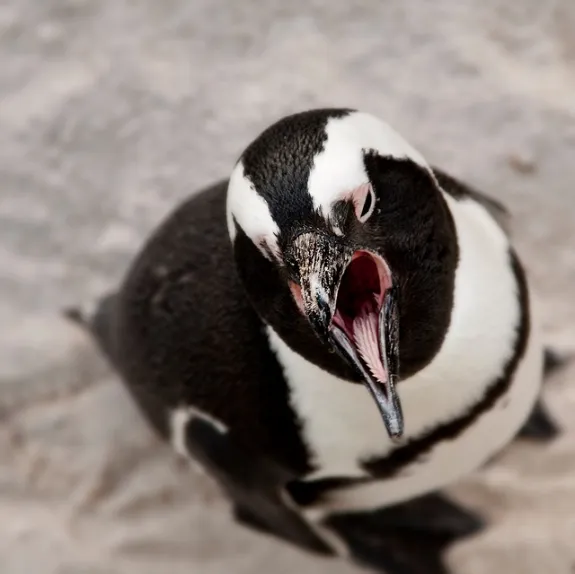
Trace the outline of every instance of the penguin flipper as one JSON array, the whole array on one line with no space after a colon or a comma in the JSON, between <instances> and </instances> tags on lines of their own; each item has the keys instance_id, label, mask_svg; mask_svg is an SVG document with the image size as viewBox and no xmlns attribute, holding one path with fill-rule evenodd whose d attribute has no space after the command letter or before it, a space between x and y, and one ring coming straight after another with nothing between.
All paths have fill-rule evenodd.
<instances>
[{"instance_id":1,"label":"penguin flipper","mask_svg":"<svg viewBox=\"0 0 575 574\"><path fill-rule=\"evenodd\" d=\"M334 555L334 550L313 528L290 503L289 497L282 487L292 478L287 472L272 462L240 446L233 438L231 431L219 427L207 418L192 416L187 422L185 430L185 447L190 456L200 464L208 474L214 478L233 503L235 518L242 524L256 530L279 538L312 552L323 555Z\"/></svg>"},{"instance_id":2,"label":"penguin flipper","mask_svg":"<svg viewBox=\"0 0 575 574\"><path fill-rule=\"evenodd\" d=\"M440 169L436 167L432 167L433 173L442 189L448 194L457 200L468 198L483 206L485 209L504 231L507 235L511 235L511 215L507 208L499 201L481 192Z\"/></svg>"},{"instance_id":3,"label":"penguin flipper","mask_svg":"<svg viewBox=\"0 0 575 574\"><path fill-rule=\"evenodd\" d=\"M544 351L544 379L545 381L550 377L557 371L567 364L568 358L560 354L552 348L547 347Z\"/></svg>"},{"instance_id":4,"label":"penguin flipper","mask_svg":"<svg viewBox=\"0 0 575 574\"><path fill-rule=\"evenodd\" d=\"M449 546L460 539L466 538L482 530L484 523L478 516L456 504L440 494L430 494L400 504L369 512L357 512L332 515L326 522L347 544L353 557L357 562L377 571L392 574L449 574L450 570L444 562L444 554Z\"/></svg>"},{"instance_id":5,"label":"penguin flipper","mask_svg":"<svg viewBox=\"0 0 575 574\"><path fill-rule=\"evenodd\" d=\"M113 326L115 318L115 307L117 299L117 293L112 292L99 299L92 310L83 309L79 307L69 307L63 311L64 316L87 331L95 341L98 346L110 361L114 364L115 347L113 337Z\"/></svg>"}]
</instances>

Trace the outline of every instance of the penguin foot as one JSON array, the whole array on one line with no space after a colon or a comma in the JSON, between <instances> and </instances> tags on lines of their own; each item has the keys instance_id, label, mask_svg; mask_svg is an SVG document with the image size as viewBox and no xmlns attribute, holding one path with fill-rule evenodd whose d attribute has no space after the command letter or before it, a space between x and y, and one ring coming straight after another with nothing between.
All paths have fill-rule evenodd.
<instances>
[{"instance_id":1,"label":"penguin foot","mask_svg":"<svg viewBox=\"0 0 575 574\"><path fill-rule=\"evenodd\" d=\"M518 437L525 439L540 442L548 442L554 439L561 434L561 427L553 420L540 398L537 402L531 414L522 428L519 432Z\"/></svg>"},{"instance_id":2,"label":"penguin foot","mask_svg":"<svg viewBox=\"0 0 575 574\"><path fill-rule=\"evenodd\" d=\"M450 570L444 562L443 556L447 548L456 541L470 536L482 530L484 526L483 520L475 514L463 508L439 494L431 494L392 507L370 512L357 512L333 515L327 519L326 525L333 529L348 545L352 557L357 563L375 571L390 574L450 574Z\"/></svg>"},{"instance_id":3,"label":"penguin foot","mask_svg":"<svg viewBox=\"0 0 575 574\"><path fill-rule=\"evenodd\" d=\"M554 439L561 434L561 429L558 424L554 421L540 398L536 404L531 414L518 434L518 438L540 442L548 442ZM546 348L544 354L544 382L546 382L559 370L567 363L567 358L550 348Z\"/></svg>"}]
</instances>

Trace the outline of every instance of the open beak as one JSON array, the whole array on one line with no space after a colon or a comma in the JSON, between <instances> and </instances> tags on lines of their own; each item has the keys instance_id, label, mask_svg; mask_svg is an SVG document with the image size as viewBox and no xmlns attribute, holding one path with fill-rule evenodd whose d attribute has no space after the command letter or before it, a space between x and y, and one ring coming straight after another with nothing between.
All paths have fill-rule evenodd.
<instances>
[{"instance_id":1,"label":"open beak","mask_svg":"<svg viewBox=\"0 0 575 574\"><path fill-rule=\"evenodd\" d=\"M396 389L399 370L399 323L398 292L393 283L390 271L382 257L367 250L353 250L336 239L312 233L304 233L297 237L293 245L293 253L299 267L300 282L298 287L292 286L294 297L316 333L323 342L331 346L359 375L375 400L390 438L400 438L403 434L404 426L401 406Z\"/></svg>"}]
</instances>

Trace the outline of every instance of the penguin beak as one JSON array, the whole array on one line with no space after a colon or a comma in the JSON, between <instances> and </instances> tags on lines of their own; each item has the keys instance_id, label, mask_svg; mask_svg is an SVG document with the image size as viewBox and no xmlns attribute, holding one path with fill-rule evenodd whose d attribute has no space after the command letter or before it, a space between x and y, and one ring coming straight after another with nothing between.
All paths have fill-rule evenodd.
<instances>
[{"instance_id":1,"label":"penguin beak","mask_svg":"<svg viewBox=\"0 0 575 574\"><path fill-rule=\"evenodd\" d=\"M404 427L402 411L396 388L399 370L399 323L398 292L392 281L391 272L382 257L368 250L354 250L335 239L310 233L299 235L293 245L294 256L298 263L300 275L299 287L292 286L293 295L318 337L337 352L359 375L376 402L389 436L395 440L403 435Z\"/></svg>"}]
</instances>

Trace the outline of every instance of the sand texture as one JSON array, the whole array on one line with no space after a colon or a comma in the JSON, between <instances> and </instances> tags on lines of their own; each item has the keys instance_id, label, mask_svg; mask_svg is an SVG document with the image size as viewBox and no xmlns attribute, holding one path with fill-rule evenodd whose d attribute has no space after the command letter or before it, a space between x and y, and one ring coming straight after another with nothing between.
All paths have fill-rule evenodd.
<instances>
[{"instance_id":1,"label":"sand texture","mask_svg":"<svg viewBox=\"0 0 575 574\"><path fill-rule=\"evenodd\" d=\"M0 6L0 574L154 574L359 573L349 564L318 560L231 524L226 504L210 481L192 472L152 436L113 373L86 337L59 317L59 309L71 303L88 302L117 283L145 236L175 204L202 186L228 174L241 149L262 129L283 114L311 107L341 105L361 108L386 118L434 163L504 201L514 214L514 233L537 292L546 339L567 352L575 349L575 2L567 1L458 0L320 0L284 2L269 0L2 0ZM453 493L491 518L491 526L483 534L452 549L449 558L457 573L569 574L575 565L575 365L558 374L546 389L546 400L566 432L550 446L516 444L489 467L453 489Z\"/></svg>"}]
</instances>

